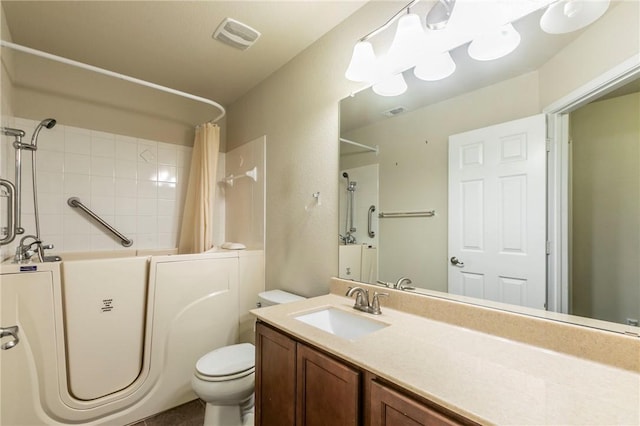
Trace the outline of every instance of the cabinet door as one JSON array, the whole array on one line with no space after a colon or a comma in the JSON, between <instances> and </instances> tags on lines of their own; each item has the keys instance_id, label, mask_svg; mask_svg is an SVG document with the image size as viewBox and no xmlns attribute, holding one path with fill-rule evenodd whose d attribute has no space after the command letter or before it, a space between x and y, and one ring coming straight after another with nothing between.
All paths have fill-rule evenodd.
<instances>
[{"instance_id":1,"label":"cabinet door","mask_svg":"<svg viewBox=\"0 0 640 426\"><path fill-rule=\"evenodd\" d=\"M316 426L338 425L343 426L358 425L360 421L360 372L312 349L302 344L298 344L297 353L297 426Z\"/></svg>"},{"instance_id":2,"label":"cabinet door","mask_svg":"<svg viewBox=\"0 0 640 426\"><path fill-rule=\"evenodd\" d=\"M295 401L296 345L295 341L257 322L256 329L256 379L255 424L261 426L293 426L295 422Z\"/></svg>"},{"instance_id":3,"label":"cabinet door","mask_svg":"<svg viewBox=\"0 0 640 426\"><path fill-rule=\"evenodd\" d=\"M460 425L462 424L406 396L375 381L370 382L370 401L369 412L370 426L420 426L424 425L435 426L443 426Z\"/></svg>"}]
</instances>

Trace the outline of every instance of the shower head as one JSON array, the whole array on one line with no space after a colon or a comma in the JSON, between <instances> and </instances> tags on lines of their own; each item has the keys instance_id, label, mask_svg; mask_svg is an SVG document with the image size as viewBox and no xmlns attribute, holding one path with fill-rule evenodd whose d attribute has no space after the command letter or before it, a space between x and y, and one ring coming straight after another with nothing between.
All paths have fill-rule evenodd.
<instances>
[{"instance_id":1,"label":"shower head","mask_svg":"<svg viewBox=\"0 0 640 426\"><path fill-rule=\"evenodd\" d=\"M349 178L349 176L347 172L343 172L342 176L348 180Z\"/></svg>"},{"instance_id":2,"label":"shower head","mask_svg":"<svg viewBox=\"0 0 640 426\"><path fill-rule=\"evenodd\" d=\"M57 123L58 122L54 119L52 118L48 118L41 121L36 128L32 136L31 140L31 144L35 147L37 147L37 138L40 131L44 126L48 129L49 129L53 128Z\"/></svg>"},{"instance_id":3,"label":"shower head","mask_svg":"<svg viewBox=\"0 0 640 426\"><path fill-rule=\"evenodd\" d=\"M55 119L49 118L44 120L39 124L44 126L48 129L50 129L54 127L57 123L57 122Z\"/></svg>"}]
</instances>

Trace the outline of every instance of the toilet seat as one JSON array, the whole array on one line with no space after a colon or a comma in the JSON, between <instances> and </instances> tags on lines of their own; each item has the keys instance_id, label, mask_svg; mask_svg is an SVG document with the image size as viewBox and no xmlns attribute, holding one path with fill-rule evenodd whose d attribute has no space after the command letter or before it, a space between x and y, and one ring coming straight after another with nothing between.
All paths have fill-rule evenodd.
<instances>
[{"instance_id":1,"label":"toilet seat","mask_svg":"<svg viewBox=\"0 0 640 426\"><path fill-rule=\"evenodd\" d=\"M255 348L252 344L244 343L224 347L217 349L206 354L197 361L195 375L202 380L215 382L222 381L227 381L242 378L255 372Z\"/></svg>"}]
</instances>

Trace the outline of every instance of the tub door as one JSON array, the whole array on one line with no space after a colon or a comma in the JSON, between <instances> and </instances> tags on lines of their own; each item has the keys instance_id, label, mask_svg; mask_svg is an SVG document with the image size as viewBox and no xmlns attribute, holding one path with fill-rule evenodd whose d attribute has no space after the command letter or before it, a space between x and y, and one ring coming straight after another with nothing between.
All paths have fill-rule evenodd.
<instances>
[{"instance_id":1,"label":"tub door","mask_svg":"<svg viewBox=\"0 0 640 426\"><path fill-rule=\"evenodd\" d=\"M39 401L43 394L48 396L49 390L57 390L57 377L54 302L53 281L51 271L41 272L13 273L0 275L0 323L6 332L0 343L3 348L0 352L0 424L45 424L36 414L43 409L35 406L34 401ZM42 393L31 385L39 382L43 389ZM12 326L17 326L17 333L13 330L7 331ZM10 334L17 334L17 339ZM16 342L12 347L10 342Z\"/></svg>"}]
</instances>

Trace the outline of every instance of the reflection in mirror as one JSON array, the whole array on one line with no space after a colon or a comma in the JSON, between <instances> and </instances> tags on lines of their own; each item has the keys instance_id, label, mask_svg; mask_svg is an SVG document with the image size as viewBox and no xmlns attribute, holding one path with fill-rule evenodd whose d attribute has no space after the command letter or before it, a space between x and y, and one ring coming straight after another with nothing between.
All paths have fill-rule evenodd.
<instances>
[{"instance_id":1,"label":"reflection in mirror","mask_svg":"<svg viewBox=\"0 0 640 426\"><path fill-rule=\"evenodd\" d=\"M561 98L586 81L567 82L566 62L580 56L583 61L601 61L600 74L620 63L589 57L586 47L601 35L625 25L624 33L638 41L638 8L636 2L613 2L604 16L593 25L574 33L553 36L540 31L539 22L543 11L537 11L513 24L522 36L522 45L508 56L492 62L480 62L469 59L465 45L450 52L457 65L456 72L445 80L426 82L414 79L410 70L404 73L410 89L399 97L381 97L368 88L340 102L340 142L340 277L370 283L395 283L402 277L408 277L420 289L450 292L451 273L461 267L450 260L453 256L467 268L473 263L464 251L451 253L449 166L449 142L451 136L540 114L547 105ZM546 306L556 311L623 324L636 325L640 315L640 105L639 85L637 80L567 114L571 129L569 175L569 241L568 282L563 284L565 301L561 304ZM495 294L480 285L475 291L455 290L460 294L544 309L550 290L545 280L547 220L544 216L541 227L521 235L525 248L532 238L542 236L543 264L538 278L526 284L542 290L540 304L528 303L521 289L514 287L518 297L509 298L509 286L498 286ZM422 212L435 211L435 216L379 217L379 212ZM345 244L345 232L353 228L354 244ZM350 194L344 172L356 183L354 192ZM367 212L372 204L376 210L370 221ZM368 238L369 221L376 237ZM545 186L541 203L547 204L547 190ZM496 219L505 222L500 214L495 218L486 216L483 220ZM347 203L350 195L355 196L349 211ZM352 211L354 220L352 225L347 222ZM569 70L576 74L579 63ZM520 212L523 223L528 217ZM563 81L568 87L557 87Z\"/></svg>"}]
</instances>

